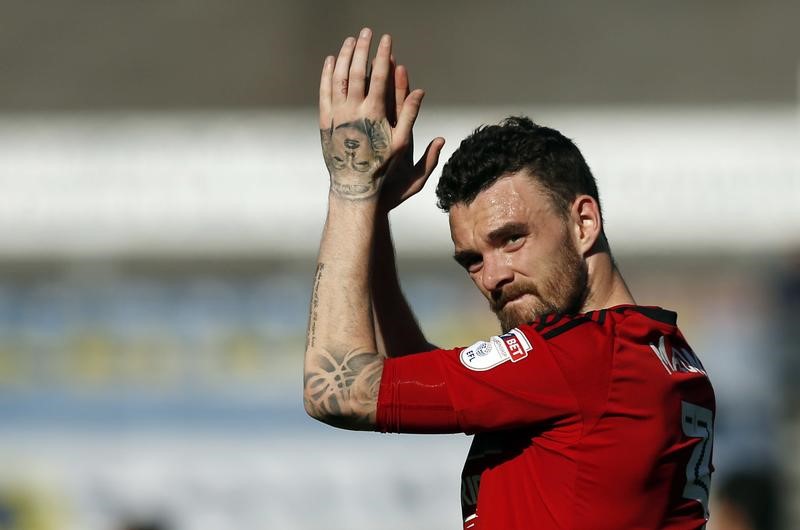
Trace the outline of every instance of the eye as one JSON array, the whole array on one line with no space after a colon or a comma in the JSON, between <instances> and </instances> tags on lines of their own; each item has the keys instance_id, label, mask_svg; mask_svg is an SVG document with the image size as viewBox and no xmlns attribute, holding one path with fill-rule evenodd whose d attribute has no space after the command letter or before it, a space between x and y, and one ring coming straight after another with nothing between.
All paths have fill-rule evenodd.
<instances>
[{"instance_id":1,"label":"eye","mask_svg":"<svg viewBox=\"0 0 800 530\"><path fill-rule=\"evenodd\" d=\"M479 271L482 267L483 261L480 255L474 254L476 255L464 255L456 256L456 260L462 268L464 268L468 273L473 274Z\"/></svg>"},{"instance_id":2,"label":"eye","mask_svg":"<svg viewBox=\"0 0 800 530\"><path fill-rule=\"evenodd\" d=\"M514 250L522 246L525 236L522 234L514 234L507 237L505 241L505 246L507 249Z\"/></svg>"},{"instance_id":3,"label":"eye","mask_svg":"<svg viewBox=\"0 0 800 530\"><path fill-rule=\"evenodd\" d=\"M465 265L465 269L466 269L468 273L472 274L476 273L481 269L482 265L482 260L475 260Z\"/></svg>"}]
</instances>

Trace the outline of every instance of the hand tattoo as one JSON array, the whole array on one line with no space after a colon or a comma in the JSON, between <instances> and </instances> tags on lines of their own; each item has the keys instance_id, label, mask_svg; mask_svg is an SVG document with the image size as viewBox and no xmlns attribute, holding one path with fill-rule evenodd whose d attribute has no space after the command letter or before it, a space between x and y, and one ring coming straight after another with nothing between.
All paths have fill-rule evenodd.
<instances>
[{"instance_id":1,"label":"hand tattoo","mask_svg":"<svg viewBox=\"0 0 800 530\"><path fill-rule=\"evenodd\" d=\"M331 188L337 195L350 200L366 199L377 196L385 168L385 163L390 156L391 130L387 119L373 120L365 118L340 124L320 131L324 160L331 176Z\"/></svg>"}]
</instances>

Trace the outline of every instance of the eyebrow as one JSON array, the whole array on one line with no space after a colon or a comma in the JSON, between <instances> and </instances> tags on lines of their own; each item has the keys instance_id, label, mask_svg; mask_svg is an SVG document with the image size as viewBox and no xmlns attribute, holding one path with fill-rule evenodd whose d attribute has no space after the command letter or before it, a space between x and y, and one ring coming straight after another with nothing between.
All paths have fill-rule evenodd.
<instances>
[{"instance_id":1,"label":"eyebrow","mask_svg":"<svg viewBox=\"0 0 800 530\"><path fill-rule=\"evenodd\" d=\"M517 222L509 222L489 232L487 238L493 242L500 241L506 238L514 235L525 234L529 231L527 226L525 223Z\"/></svg>"},{"instance_id":2,"label":"eyebrow","mask_svg":"<svg viewBox=\"0 0 800 530\"><path fill-rule=\"evenodd\" d=\"M489 232L487 238L493 242L501 241L506 238L515 235L523 234L529 232L528 227L525 223L515 222L509 222ZM454 252L453 259L466 269L473 261L481 259L481 254L472 250L464 250Z\"/></svg>"}]
</instances>

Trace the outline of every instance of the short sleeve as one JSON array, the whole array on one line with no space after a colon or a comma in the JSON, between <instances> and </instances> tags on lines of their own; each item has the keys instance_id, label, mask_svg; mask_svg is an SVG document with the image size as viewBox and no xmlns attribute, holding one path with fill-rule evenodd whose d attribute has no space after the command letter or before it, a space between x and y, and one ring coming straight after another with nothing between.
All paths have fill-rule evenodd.
<instances>
[{"instance_id":1,"label":"short sleeve","mask_svg":"<svg viewBox=\"0 0 800 530\"><path fill-rule=\"evenodd\" d=\"M472 433L551 423L579 414L577 401L546 341L532 327L523 327L476 343L468 347L448 350L435 350L386 361L379 394L377 422L380 430L387 432L459 432Z\"/></svg>"}]
</instances>

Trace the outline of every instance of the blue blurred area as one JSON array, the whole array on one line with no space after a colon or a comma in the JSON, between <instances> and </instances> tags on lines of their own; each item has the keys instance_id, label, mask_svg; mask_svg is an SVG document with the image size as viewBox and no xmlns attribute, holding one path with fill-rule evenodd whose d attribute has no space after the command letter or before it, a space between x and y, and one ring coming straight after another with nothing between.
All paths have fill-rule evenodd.
<instances>
[{"instance_id":1,"label":"blue blurred area","mask_svg":"<svg viewBox=\"0 0 800 530\"><path fill-rule=\"evenodd\" d=\"M0 508L19 512L14 495L20 495L56 521L40 528L109 529L124 520L162 520L174 529L257 527L281 521L281 528L315 528L341 518L343 528L372 528L375 520L387 521L383 528L450 526L457 518L457 479L469 438L388 436L338 431L313 422L302 411L300 379L312 260L302 260L242 260L237 267L157 260L133 268L116 262L35 263L0 270L0 475ZM781 422L790 398L782 391L781 375L792 347L787 341L792 329L787 311L798 301L789 288L797 274L787 257L623 256L616 256L639 303L660 305L678 311L680 326L710 372L719 400L714 460L720 485L743 471L774 469L781 463ZM405 289L431 340L445 346L466 345L495 331L497 325L481 297L451 261L426 258L401 261ZM338 502L348 503L348 495L318 501L310 513L297 512L308 489L333 488L357 497L368 491L375 503L356 518ZM50 504L68 505L69 516Z\"/></svg>"}]
</instances>

